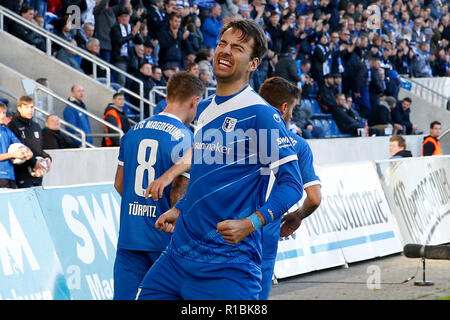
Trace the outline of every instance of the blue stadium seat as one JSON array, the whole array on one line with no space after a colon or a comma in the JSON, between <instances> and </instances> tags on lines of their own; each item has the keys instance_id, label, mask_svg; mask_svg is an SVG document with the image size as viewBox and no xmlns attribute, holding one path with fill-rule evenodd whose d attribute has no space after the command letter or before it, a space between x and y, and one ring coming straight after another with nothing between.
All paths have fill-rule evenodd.
<instances>
[{"instance_id":1,"label":"blue stadium seat","mask_svg":"<svg viewBox=\"0 0 450 320\"><path fill-rule=\"evenodd\" d=\"M318 99L311 99L310 102L311 100L312 110L312 114L323 114L322 110L321 109L317 100Z\"/></svg>"},{"instance_id":2,"label":"blue stadium seat","mask_svg":"<svg viewBox=\"0 0 450 320\"><path fill-rule=\"evenodd\" d=\"M329 119L323 119L319 120L321 123L321 127L323 128L326 139L327 138L331 136L330 124Z\"/></svg>"},{"instance_id":3,"label":"blue stadium seat","mask_svg":"<svg viewBox=\"0 0 450 320\"><path fill-rule=\"evenodd\" d=\"M329 122L330 126L330 137L339 138L347 137L351 137L351 135L349 134L344 134L340 132L338 127L337 126L336 122L332 119L328 119L327 121Z\"/></svg>"},{"instance_id":4,"label":"blue stadium seat","mask_svg":"<svg viewBox=\"0 0 450 320\"><path fill-rule=\"evenodd\" d=\"M312 105L310 100L308 99L302 99L301 102L301 108L307 110L312 114L313 113L312 109Z\"/></svg>"}]
</instances>

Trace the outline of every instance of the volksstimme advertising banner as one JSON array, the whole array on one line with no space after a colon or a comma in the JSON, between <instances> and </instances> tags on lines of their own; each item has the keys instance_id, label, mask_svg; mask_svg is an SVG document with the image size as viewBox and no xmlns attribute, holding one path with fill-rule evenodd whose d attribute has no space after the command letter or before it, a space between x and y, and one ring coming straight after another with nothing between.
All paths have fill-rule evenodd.
<instances>
[{"instance_id":1,"label":"volksstimme advertising banner","mask_svg":"<svg viewBox=\"0 0 450 320\"><path fill-rule=\"evenodd\" d=\"M70 294L66 284L62 268L49 233L33 188L28 190L0 192L0 300L65 300L70 299Z\"/></svg>"},{"instance_id":2,"label":"volksstimme advertising banner","mask_svg":"<svg viewBox=\"0 0 450 320\"><path fill-rule=\"evenodd\" d=\"M381 161L377 162L378 173L392 212L398 223L403 244L412 243L427 245L435 245L450 242L450 156L433 156L398 160L394 161Z\"/></svg>"},{"instance_id":3,"label":"volksstimme advertising banner","mask_svg":"<svg viewBox=\"0 0 450 320\"><path fill-rule=\"evenodd\" d=\"M57 254L60 258L72 299L93 300L113 299L113 268L115 257L119 226L120 204L120 197L111 183L101 185L90 185L74 187L52 188L36 190L43 214L46 220L50 234L55 244Z\"/></svg>"},{"instance_id":4,"label":"volksstimme advertising banner","mask_svg":"<svg viewBox=\"0 0 450 320\"><path fill-rule=\"evenodd\" d=\"M275 270L276 278L281 278L315 270L322 269L400 252L402 248L397 227L394 222L387 202L380 184L374 165L370 162L346 163L345 164L321 166L316 168L316 172L321 179L322 185L322 201L320 207L310 216L303 221L299 229L289 239L280 239Z\"/></svg>"}]
</instances>

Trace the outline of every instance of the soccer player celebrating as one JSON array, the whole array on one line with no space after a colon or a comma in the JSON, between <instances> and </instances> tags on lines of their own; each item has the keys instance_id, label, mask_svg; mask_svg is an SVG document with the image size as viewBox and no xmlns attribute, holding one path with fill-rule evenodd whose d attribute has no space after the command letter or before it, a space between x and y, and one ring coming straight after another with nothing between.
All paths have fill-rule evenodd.
<instances>
[{"instance_id":1,"label":"soccer player celebrating","mask_svg":"<svg viewBox=\"0 0 450 320\"><path fill-rule=\"evenodd\" d=\"M197 126L194 137L189 186L185 196L176 206L180 210L170 244L145 276L137 295L137 299L258 299L261 288L262 227L271 223L301 199L303 190L296 152L292 145L286 128L277 110L269 105L248 84L251 74L256 70L267 50L267 39L261 27L253 20L236 20L226 23L221 31L213 62L217 85L216 95L199 105ZM268 182L267 176L271 171L275 174L277 187L267 200ZM157 220L157 226L174 225L173 214L163 215Z\"/></svg>"},{"instance_id":2,"label":"soccer player celebrating","mask_svg":"<svg viewBox=\"0 0 450 320\"><path fill-rule=\"evenodd\" d=\"M261 292L259 296L260 301L268 299L270 292L280 233L280 222L282 222L281 231L281 236L285 237L291 235L300 225L302 220L314 212L319 206L321 201L320 180L316 175L313 165L313 157L311 149L305 140L301 137L289 131L290 138L298 157L298 163L303 183L303 187L306 192L306 197L301 207L295 211L284 215L281 221L281 215L276 223L272 223L263 229L263 248ZM278 109L281 113L286 125L291 120L293 109L300 99L300 90L286 80L280 77L273 77L265 80L259 90L259 94L270 104Z\"/></svg>"},{"instance_id":3,"label":"soccer player celebrating","mask_svg":"<svg viewBox=\"0 0 450 320\"><path fill-rule=\"evenodd\" d=\"M183 196L187 187L188 180L181 176L174 180L171 188L167 188L158 202L145 198L145 191L150 182L161 175L182 157L184 152L192 146L192 133L187 126L191 123L195 116L198 104L204 91L204 86L198 78L186 72L180 72L172 77L167 85L167 108L161 113L138 123L122 137L119 151L118 164L114 186L121 195L120 227L116 258L114 266L114 300L128 300L135 299L139 284L150 267L169 243L171 235L155 228L155 222L158 217L167 210Z\"/></svg>"}]
</instances>

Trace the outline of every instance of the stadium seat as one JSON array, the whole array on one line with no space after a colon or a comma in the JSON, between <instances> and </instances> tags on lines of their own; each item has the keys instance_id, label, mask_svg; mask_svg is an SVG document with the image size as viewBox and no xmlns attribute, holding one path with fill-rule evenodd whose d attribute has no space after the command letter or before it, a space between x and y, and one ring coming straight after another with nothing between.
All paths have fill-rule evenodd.
<instances>
[{"instance_id":1,"label":"stadium seat","mask_svg":"<svg viewBox=\"0 0 450 320\"><path fill-rule=\"evenodd\" d=\"M328 119L327 122L328 120L330 131L330 137L337 138L347 137L351 137L351 135L349 134L344 134L340 132L338 127L337 126L336 122L332 119Z\"/></svg>"},{"instance_id":2,"label":"stadium seat","mask_svg":"<svg viewBox=\"0 0 450 320\"><path fill-rule=\"evenodd\" d=\"M323 114L322 110L321 109L317 100L318 99L311 99L310 102L311 100L312 110L312 114Z\"/></svg>"},{"instance_id":3,"label":"stadium seat","mask_svg":"<svg viewBox=\"0 0 450 320\"><path fill-rule=\"evenodd\" d=\"M310 100L308 99L302 99L301 102L301 108L309 111L311 115L313 113L312 109L312 105Z\"/></svg>"}]
</instances>

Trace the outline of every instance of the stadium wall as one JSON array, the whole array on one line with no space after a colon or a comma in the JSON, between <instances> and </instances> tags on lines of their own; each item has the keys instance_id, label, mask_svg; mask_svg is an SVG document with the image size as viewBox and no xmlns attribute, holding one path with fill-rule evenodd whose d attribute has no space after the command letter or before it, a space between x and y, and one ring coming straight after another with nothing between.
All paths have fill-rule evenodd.
<instances>
[{"instance_id":1,"label":"stadium wall","mask_svg":"<svg viewBox=\"0 0 450 320\"><path fill-rule=\"evenodd\" d=\"M322 182L322 204L314 214L306 219L292 236L280 239L274 275L281 278L369 259L400 252L406 243L435 244L450 242L450 156L402 159L376 162L372 161L316 166ZM113 267L119 227L120 207L120 197L111 183L0 191L0 284L0 299L106 300L113 298Z\"/></svg>"}]
</instances>

